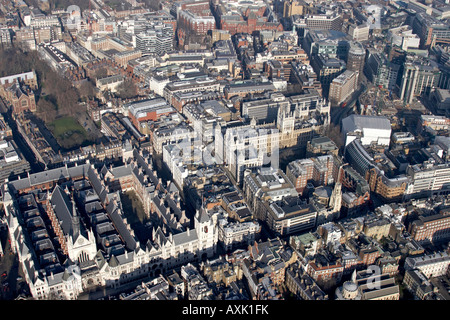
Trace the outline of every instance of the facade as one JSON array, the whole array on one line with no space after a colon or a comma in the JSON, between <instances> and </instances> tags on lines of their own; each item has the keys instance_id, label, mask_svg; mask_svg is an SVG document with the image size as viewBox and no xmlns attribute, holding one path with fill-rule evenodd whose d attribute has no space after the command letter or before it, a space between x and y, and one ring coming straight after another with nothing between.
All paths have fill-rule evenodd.
<instances>
[{"instance_id":1,"label":"facade","mask_svg":"<svg viewBox=\"0 0 450 320\"><path fill-rule=\"evenodd\" d=\"M337 177L339 162L336 157L329 155L326 155L313 158L296 160L289 163L286 168L286 175L294 185L298 193L302 194L305 190L308 183L312 183L316 186L330 185L337 181Z\"/></svg>"},{"instance_id":2,"label":"facade","mask_svg":"<svg viewBox=\"0 0 450 320\"><path fill-rule=\"evenodd\" d=\"M413 32L420 37L420 43L421 47L429 47L432 43L434 39L437 39L447 41L450 39L450 27L444 23L440 20L434 17L423 12L419 12L414 18L412 24Z\"/></svg>"},{"instance_id":3,"label":"facade","mask_svg":"<svg viewBox=\"0 0 450 320\"><path fill-rule=\"evenodd\" d=\"M355 24L351 24L348 28L348 34L351 36L353 40L358 41L367 41L369 37L370 26L367 24L363 24L359 25Z\"/></svg>"},{"instance_id":4,"label":"facade","mask_svg":"<svg viewBox=\"0 0 450 320\"><path fill-rule=\"evenodd\" d=\"M361 43L356 41L352 41L348 43L350 47L349 49L347 58L346 62L346 66L347 70L350 70L359 73L358 78L358 85L360 81L360 78L364 70L364 66L366 53L365 49Z\"/></svg>"},{"instance_id":5,"label":"facade","mask_svg":"<svg viewBox=\"0 0 450 320\"><path fill-rule=\"evenodd\" d=\"M288 269L286 272L286 285L289 291L295 294L304 300L328 300L328 297L317 284L309 275L305 274L300 275L299 273Z\"/></svg>"},{"instance_id":6,"label":"facade","mask_svg":"<svg viewBox=\"0 0 450 320\"><path fill-rule=\"evenodd\" d=\"M23 156L20 152L14 140L4 140L0 138L0 181L5 181L5 179L11 179L30 171L30 167L29 162L25 160Z\"/></svg>"},{"instance_id":7,"label":"facade","mask_svg":"<svg viewBox=\"0 0 450 320\"><path fill-rule=\"evenodd\" d=\"M226 251L230 251L235 248L239 246L252 244L256 239L261 229L261 227L259 223L255 221L242 222L234 223L226 223L224 219L219 222L219 233L218 238L220 243Z\"/></svg>"},{"instance_id":8,"label":"facade","mask_svg":"<svg viewBox=\"0 0 450 320\"><path fill-rule=\"evenodd\" d=\"M163 55L164 53L173 51L173 39L172 35L173 31L171 25L163 24L162 25L163 28L151 29L136 34L136 48L142 52L142 55L150 55L152 54Z\"/></svg>"},{"instance_id":9,"label":"facade","mask_svg":"<svg viewBox=\"0 0 450 320\"><path fill-rule=\"evenodd\" d=\"M420 60L408 59L404 65L403 77L402 78L399 97L407 104L411 103L416 96L428 96L433 88L437 86L440 76L440 71L436 63L432 60Z\"/></svg>"},{"instance_id":10,"label":"facade","mask_svg":"<svg viewBox=\"0 0 450 320\"><path fill-rule=\"evenodd\" d=\"M283 108L283 106L290 105L289 101L283 94L279 93L272 93L269 98L257 100L253 99L249 101L243 101L241 107L241 115L249 119L255 119L258 123L262 122L269 123L273 122L277 120L278 113L280 108Z\"/></svg>"},{"instance_id":11,"label":"facade","mask_svg":"<svg viewBox=\"0 0 450 320\"><path fill-rule=\"evenodd\" d=\"M450 178L450 169L449 165L445 163L435 164L426 161L425 163L412 165L407 168L406 174L411 180L405 193L405 197L408 199L415 197L427 197L438 194L448 194L449 191L447 185Z\"/></svg>"},{"instance_id":12,"label":"facade","mask_svg":"<svg viewBox=\"0 0 450 320\"><path fill-rule=\"evenodd\" d=\"M450 221L450 217L446 211L433 215L427 216L421 216L416 220L412 222L408 229L413 239L419 242L429 241L433 242L437 242L444 241L450 238L449 227Z\"/></svg>"},{"instance_id":13,"label":"facade","mask_svg":"<svg viewBox=\"0 0 450 320\"><path fill-rule=\"evenodd\" d=\"M394 90L397 84L398 76L399 78L400 65L393 62L388 61L387 57L382 53L372 48L369 48L364 69L364 72L368 79L376 85L381 86L389 90Z\"/></svg>"},{"instance_id":14,"label":"facade","mask_svg":"<svg viewBox=\"0 0 450 320\"><path fill-rule=\"evenodd\" d=\"M208 77L199 77L197 78L170 82L166 84L163 90L163 96L165 100L169 102L169 104L173 106L175 102L174 97L174 93L184 93L202 91L209 91L218 92L220 87L219 83L216 79Z\"/></svg>"},{"instance_id":15,"label":"facade","mask_svg":"<svg viewBox=\"0 0 450 320\"><path fill-rule=\"evenodd\" d=\"M341 74L337 77L333 79L330 85L329 95L328 99L332 104L337 105L344 101L354 92L357 87L357 84L359 76L359 71L346 70Z\"/></svg>"},{"instance_id":16,"label":"facade","mask_svg":"<svg viewBox=\"0 0 450 320\"><path fill-rule=\"evenodd\" d=\"M189 10L181 10L178 14L178 25L189 31L199 35L206 35L209 30L215 29L216 23L214 17L211 15L202 15L193 12ZM206 13L211 13L206 11Z\"/></svg>"},{"instance_id":17,"label":"facade","mask_svg":"<svg viewBox=\"0 0 450 320\"><path fill-rule=\"evenodd\" d=\"M279 147L279 130L274 128L258 128L251 125L246 126L231 128L227 128L223 135L222 145L216 145L216 153L215 157L218 162L221 159L228 167L234 178L239 184L243 181L245 169L257 168L270 163L274 168L278 168L278 159L276 153ZM219 140L217 143L220 144Z\"/></svg>"},{"instance_id":18,"label":"facade","mask_svg":"<svg viewBox=\"0 0 450 320\"><path fill-rule=\"evenodd\" d=\"M322 86L325 95L327 95L329 91L332 81L338 76L345 71L346 65L345 61L340 59L330 57L330 56L322 54L318 54L313 57L311 65L312 65L315 71Z\"/></svg>"},{"instance_id":19,"label":"facade","mask_svg":"<svg viewBox=\"0 0 450 320\"><path fill-rule=\"evenodd\" d=\"M296 30L300 30L304 29L311 30L329 30L342 31L343 19L339 14L333 12L330 14L308 14L297 17L293 19L292 23Z\"/></svg>"},{"instance_id":20,"label":"facade","mask_svg":"<svg viewBox=\"0 0 450 320\"><path fill-rule=\"evenodd\" d=\"M417 35L412 33L412 28L409 26L401 26L399 27L390 29L388 33L388 41L405 51L409 48L419 48L420 44L420 39Z\"/></svg>"},{"instance_id":21,"label":"facade","mask_svg":"<svg viewBox=\"0 0 450 320\"><path fill-rule=\"evenodd\" d=\"M424 255L416 257L410 257L406 258L405 263L405 270L419 270L424 276L428 278L441 276L446 274L448 270L450 263L450 257L447 252L439 252L432 254L428 255Z\"/></svg>"}]
</instances>

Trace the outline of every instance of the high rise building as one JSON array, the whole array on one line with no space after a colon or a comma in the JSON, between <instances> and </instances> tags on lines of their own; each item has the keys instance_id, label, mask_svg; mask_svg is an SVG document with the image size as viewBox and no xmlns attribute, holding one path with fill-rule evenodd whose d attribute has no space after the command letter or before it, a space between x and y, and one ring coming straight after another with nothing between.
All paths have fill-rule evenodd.
<instances>
[{"instance_id":1,"label":"high rise building","mask_svg":"<svg viewBox=\"0 0 450 320\"><path fill-rule=\"evenodd\" d=\"M386 56L382 53L372 48L369 48L367 57L366 62L364 66L364 72L368 80L374 84L380 86L389 90L394 90L396 86L399 74L400 65L389 61Z\"/></svg>"},{"instance_id":2,"label":"high rise building","mask_svg":"<svg viewBox=\"0 0 450 320\"><path fill-rule=\"evenodd\" d=\"M440 78L440 71L436 62L432 60L427 59L415 58L408 56L404 66L403 76L401 82L399 96L401 100L402 100L407 104L411 103L414 97L417 96L428 95L431 91L433 87L437 86Z\"/></svg>"},{"instance_id":3,"label":"high rise building","mask_svg":"<svg viewBox=\"0 0 450 320\"><path fill-rule=\"evenodd\" d=\"M433 41L438 42L443 41L444 43L450 41L450 26L444 22L424 12L420 12L413 18L412 24L413 32L419 36L421 41L420 42L421 47L429 47Z\"/></svg>"},{"instance_id":4,"label":"high rise building","mask_svg":"<svg viewBox=\"0 0 450 320\"><path fill-rule=\"evenodd\" d=\"M323 54L319 54L318 56L314 56L312 61L312 65L314 70L318 76L318 79L322 85L323 91L325 96L327 96L329 91L330 85L334 78L335 78L345 71L346 67L346 62L340 59L333 58Z\"/></svg>"},{"instance_id":5,"label":"high rise building","mask_svg":"<svg viewBox=\"0 0 450 320\"><path fill-rule=\"evenodd\" d=\"M359 71L355 71L347 70L334 79L330 85L329 95L328 99L332 104L337 105L344 101L346 99L354 92L357 87L357 84L359 76Z\"/></svg>"},{"instance_id":6,"label":"high rise building","mask_svg":"<svg viewBox=\"0 0 450 320\"><path fill-rule=\"evenodd\" d=\"M349 25L348 31L347 31L350 36L351 36L353 40L358 41L367 41L369 36L370 26L366 23L359 25L353 24Z\"/></svg>"},{"instance_id":7,"label":"high rise building","mask_svg":"<svg viewBox=\"0 0 450 320\"><path fill-rule=\"evenodd\" d=\"M173 29L171 24L162 24L154 25L152 27L140 32L136 34L136 48L141 51L143 55L152 54L162 55L165 52L169 52L173 50Z\"/></svg>"},{"instance_id":8,"label":"high rise building","mask_svg":"<svg viewBox=\"0 0 450 320\"><path fill-rule=\"evenodd\" d=\"M359 73L357 81L358 83L360 82L364 67L364 63L366 54L365 49L361 43L356 41L352 41L350 42L349 43L349 49L347 57L347 70L349 70L354 71Z\"/></svg>"}]
</instances>

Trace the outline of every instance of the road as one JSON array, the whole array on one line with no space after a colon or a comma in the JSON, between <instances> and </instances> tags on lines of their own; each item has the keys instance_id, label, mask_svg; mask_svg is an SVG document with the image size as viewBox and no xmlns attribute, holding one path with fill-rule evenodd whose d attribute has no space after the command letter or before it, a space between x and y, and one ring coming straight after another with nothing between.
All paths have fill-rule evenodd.
<instances>
[{"instance_id":1,"label":"road","mask_svg":"<svg viewBox=\"0 0 450 320\"><path fill-rule=\"evenodd\" d=\"M345 107L332 107L331 110L331 122L335 125L340 125L343 118L345 118L353 108L356 102L360 96L362 94L367 90L367 86L361 83L361 87L356 91L352 94L350 98L346 100L347 104Z\"/></svg>"}]
</instances>

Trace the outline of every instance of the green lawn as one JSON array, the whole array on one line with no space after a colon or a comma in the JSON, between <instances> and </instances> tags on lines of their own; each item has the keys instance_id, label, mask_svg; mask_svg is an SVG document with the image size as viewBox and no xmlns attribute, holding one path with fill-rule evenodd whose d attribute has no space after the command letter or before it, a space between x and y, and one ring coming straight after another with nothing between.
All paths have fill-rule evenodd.
<instances>
[{"instance_id":1,"label":"green lawn","mask_svg":"<svg viewBox=\"0 0 450 320\"><path fill-rule=\"evenodd\" d=\"M82 144L87 138L87 133L83 127L72 117L64 117L55 120L47 126L50 129L60 145L64 148L68 149Z\"/></svg>"},{"instance_id":2,"label":"green lawn","mask_svg":"<svg viewBox=\"0 0 450 320\"><path fill-rule=\"evenodd\" d=\"M72 132L78 131L84 133L85 133L85 131L83 127L72 117L65 117L57 119L50 124L50 128L55 136L62 136L66 133L70 131L74 131Z\"/></svg>"}]
</instances>

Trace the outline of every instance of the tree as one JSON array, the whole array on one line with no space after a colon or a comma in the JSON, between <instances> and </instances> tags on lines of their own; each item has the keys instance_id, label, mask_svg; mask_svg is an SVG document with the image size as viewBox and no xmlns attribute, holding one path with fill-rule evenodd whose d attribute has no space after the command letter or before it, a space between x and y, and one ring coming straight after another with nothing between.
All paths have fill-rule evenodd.
<instances>
[{"instance_id":1,"label":"tree","mask_svg":"<svg viewBox=\"0 0 450 320\"><path fill-rule=\"evenodd\" d=\"M117 88L117 90L116 95L121 98L123 99L127 99L132 98L137 96L137 88L133 81L129 79L125 79Z\"/></svg>"},{"instance_id":2,"label":"tree","mask_svg":"<svg viewBox=\"0 0 450 320\"><path fill-rule=\"evenodd\" d=\"M49 123L55 120L56 116L56 107L52 102L47 99L40 99L37 104L37 113L38 117L42 119L45 123Z\"/></svg>"},{"instance_id":3,"label":"tree","mask_svg":"<svg viewBox=\"0 0 450 320\"><path fill-rule=\"evenodd\" d=\"M83 81L78 90L79 92L80 98L85 101L95 98L95 87L91 81L87 80L85 81Z\"/></svg>"}]
</instances>

